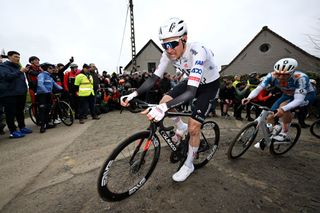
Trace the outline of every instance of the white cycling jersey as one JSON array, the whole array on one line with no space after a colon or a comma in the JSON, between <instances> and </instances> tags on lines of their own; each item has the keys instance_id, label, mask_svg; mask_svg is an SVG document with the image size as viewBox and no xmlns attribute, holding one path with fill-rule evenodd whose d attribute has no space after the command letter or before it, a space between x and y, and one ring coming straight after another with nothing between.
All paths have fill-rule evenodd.
<instances>
[{"instance_id":1,"label":"white cycling jersey","mask_svg":"<svg viewBox=\"0 0 320 213\"><path fill-rule=\"evenodd\" d=\"M188 76L188 84L195 87L199 87L200 84L207 84L217 80L220 76L218 69L214 61L214 55L211 50L210 50L199 43L186 43L186 49L183 55L177 60L171 60L167 55L166 51L164 51L160 60L160 63L154 73L156 75L161 78L162 78L166 68L171 63L178 70L179 70Z\"/></svg>"}]
</instances>

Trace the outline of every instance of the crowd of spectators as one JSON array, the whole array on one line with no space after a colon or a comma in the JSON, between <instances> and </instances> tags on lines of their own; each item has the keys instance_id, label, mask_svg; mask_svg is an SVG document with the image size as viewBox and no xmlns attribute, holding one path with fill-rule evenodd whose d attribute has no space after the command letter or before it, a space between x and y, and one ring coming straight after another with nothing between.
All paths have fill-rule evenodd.
<instances>
[{"instance_id":1,"label":"crowd of spectators","mask_svg":"<svg viewBox=\"0 0 320 213\"><path fill-rule=\"evenodd\" d=\"M84 124L88 114L91 114L92 119L99 119L99 114L108 112L114 110L120 109L119 97L139 87L152 74L146 71L139 71L128 74L109 73L105 70L100 74L94 63L87 64L83 64L80 69L72 56L66 64L40 63L40 59L36 56L29 57L29 63L24 68L20 63L20 54L15 51L11 51L6 55L2 54L0 60L0 134L4 134L5 123L3 122L4 114L11 138L16 138L23 137L27 134L32 133L31 129L25 128L24 117L24 111L26 103L26 96L28 91L32 103L38 104L40 117L40 132L43 133L46 129L54 127L60 120L49 120L48 113L50 109L51 93L61 93L61 98L69 103L73 110L75 115L75 119L79 119L80 124ZM245 97L259 84L263 77L256 73L252 73L244 76L236 75L237 76L222 77L221 82L221 87L216 99L212 101L212 107L209 116L218 116L216 112L216 106L220 105L221 115L223 117L229 119L233 116L236 120L241 120L245 119L252 122L253 118L252 113L256 117L260 114L260 110L249 104L245 106L241 105L241 100ZM165 73L163 79L159 80L150 91L139 97L149 103L158 103L162 97L167 92L185 77L181 72L177 71L175 75ZM262 91L254 101L261 105L270 106L282 94L278 89L271 87ZM304 121L307 114L307 109L302 108L297 110L297 117L302 128L307 126ZM183 104L178 110L182 111L190 111L192 106L192 102ZM229 109L233 109L232 116ZM241 117L244 111L245 118ZM14 124L16 120L18 127ZM319 104L319 99L315 104Z\"/></svg>"}]
</instances>

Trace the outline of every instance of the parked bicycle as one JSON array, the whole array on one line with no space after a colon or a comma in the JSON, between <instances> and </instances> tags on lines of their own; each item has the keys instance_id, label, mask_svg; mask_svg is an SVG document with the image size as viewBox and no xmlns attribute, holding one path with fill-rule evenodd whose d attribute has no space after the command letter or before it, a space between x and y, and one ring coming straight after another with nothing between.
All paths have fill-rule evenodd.
<instances>
[{"instance_id":1,"label":"parked bicycle","mask_svg":"<svg viewBox=\"0 0 320 213\"><path fill-rule=\"evenodd\" d=\"M71 126L73 123L74 119L73 114L74 114L72 109L68 103L60 100L60 94L52 94L52 104L51 109L49 113L49 120L53 121L58 118L67 126ZM31 119L35 124L39 126L40 125L39 118L39 108L38 103L32 103L29 108L29 115Z\"/></svg>"},{"instance_id":2,"label":"parked bicycle","mask_svg":"<svg viewBox=\"0 0 320 213\"><path fill-rule=\"evenodd\" d=\"M299 124L295 123L291 123L289 129L288 136L289 139L285 141L278 141L274 140L271 136L273 129L267 126L266 118L272 111L267 107L261 106L255 103L250 103L254 105L262 110L260 116L252 122L248 123L247 125L243 127L233 140L230 145L227 152L228 159L234 159L238 158L244 154L249 148L255 140L259 130L261 130L263 136L259 142L261 150L268 146L272 155L281 155L287 152L295 145L299 138L301 133L301 128ZM281 129L279 129L275 135L280 133Z\"/></svg>"},{"instance_id":3,"label":"parked bicycle","mask_svg":"<svg viewBox=\"0 0 320 213\"><path fill-rule=\"evenodd\" d=\"M164 118L158 122L154 122L150 121L150 125L146 130L138 132L125 139L112 151L110 155L104 163L99 174L97 187L100 197L107 201L119 201L129 197L139 190L146 182L154 170L160 157L160 150L161 144L157 132L161 135L163 139L168 145L172 151L170 158L171 163L175 163L179 162L179 169L183 164L187 157L188 149L189 133L177 144L173 143L172 138L174 134L173 127L165 127L163 122L166 117L181 116L191 116L191 113L173 112L167 112ZM213 121L205 121L201 127L201 132L200 145L196 156L194 160L195 169L199 169L208 163L212 158L218 148L220 133L219 126ZM135 99L130 102L129 110L134 113L140 112L144 109L153 106L142 101Z\"/></svg>"},{"instance_id":4,"label":"parked bicycle","mask_svg":"<svg viewBox=\"0 0 320 213\"><path fill-rule=\"evenodd\" d=\"M320 138L320 119L317 120L313 123L312 124L310 127L310 130L311 134L318 138Z\"/></svg>"}]
</instances>

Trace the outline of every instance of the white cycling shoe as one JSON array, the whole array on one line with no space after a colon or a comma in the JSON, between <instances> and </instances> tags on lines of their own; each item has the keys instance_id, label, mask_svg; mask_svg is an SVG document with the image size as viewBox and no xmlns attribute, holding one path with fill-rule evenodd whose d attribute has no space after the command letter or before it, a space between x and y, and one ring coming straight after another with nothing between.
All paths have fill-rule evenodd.
<instances>
[{"instance_id":1,"label":"white cycling shoe","mask_svg":"<svg viewBox=\"0 0 320 213\"><path fill-rule=\"evenodd\" d=\"M257 142L254 146L255 148L260 149L260 142Z\"/></svg>"},{"instance_id":2,"label":"white cycling shoe","mask_svg":"<svg viewBox=\"0 0 320 213\"><path fill-rule=\"evenodd\" d=\"M282 132L278 135L273 137L273 139L279 142L285 142L290 141L290 139L286 133Z\"/></svg>"},{"instance_id":3,"label":"white cycling shoe","mask_svg":"<svg viewBox=\"0 0 320 213\"><path fill-rule=\"evenodd\" d=\"M173 180L177 182L182 182L186 180L191 174L194 170L194 166L192 164L192 168L187 167L189 166L183 165L178 172L175 173L172 177Z\"/></svg>"}]
</instances>

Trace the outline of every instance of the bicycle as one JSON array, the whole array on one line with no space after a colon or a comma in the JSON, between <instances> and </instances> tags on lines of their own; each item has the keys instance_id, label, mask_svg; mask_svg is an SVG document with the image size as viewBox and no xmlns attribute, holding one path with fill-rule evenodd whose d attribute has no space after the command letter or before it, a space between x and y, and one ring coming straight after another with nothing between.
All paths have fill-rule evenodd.
<instances>
[{"instance_id":1,"label":"bicycle","mask_svg":"<svg viewBox=\"0 0 320 213\"><path fill-rule=\"evenodd\" d=\"M312 124L310 127L310 130L311 134L318 138L320 138L320 119L317 120L313 123Z\"/></svg>"},{"instance_id":2,"label":"bicycle","mask_svg":"<svg viewBox=\"0 0 320 213\"><path fill-rule=\"evenodd\" d=\"M277 141L271 138L271 134L272 130L267 127L266 117L273 111L267 107L262 106L252 102L250 103L256 106L262 110L259 117L253 121L244 126L236 136L231 143L228 149L227 154L229 160L236 159L243 155L247 151L254 141L260 129L264 137L260 141L260 148L263 149L268 146L271 154L276 156L285 154L287 152L295 145L299 138L301 133L301 128L299 124L295 123L291 123L289 129L290 127L289 134L289 140L285 141ZM281 130L277 132L278 135Z\"/></svg>"},{"instance_id":3,"label":"bicycle","mask_svg":"<svg viewBox=\"0 0 320 213\"><path fill-rule=\"evenodd\" d=\"M73 123L74 119L73 114L74 114L72 109L68 103L60 100L60 95L62 94L52 94L52 104L51 109L49 113L49 120L55 121L54 120L59 117L61 121L67 126L71 126ZM39 120L39 108L38 103L32 103L29 107L28 112L29 110L29 115L33 123L34 123L39 126L40 125Z\"/></svg>"},{"instance_id":4,"label":"bicycle","mask_svg":"<svg viewBox=\"0 0 320 213\"><path fill-rule=\"evenodd\" d=\"M104 163L100 171L97 184L99 196L106 201L119 201L131 196L141 188L145 184L157 165L160 155L161 144L157 132L159 133L171 150L170 161L172 163L180 162L178 170L182 166L187 156L189 133L182 139L180 143L176 144L171 139L174 134L173 127L165 127L163 122L166 117L181 116L191 116L191 113L175 112L167 112L164 118L158 122L151 122L147 130L137 132L123 140L112 152ZM201 140L197 155L194 160L195 169L199 169L208 163L213 157L218 147L220 135L219 126L213 121L205 121L201 127ZM134 98L130 103L129 110L134 113L140 112L144 109L154 105L149 104Z\"/></svg>"}]
</instances>

